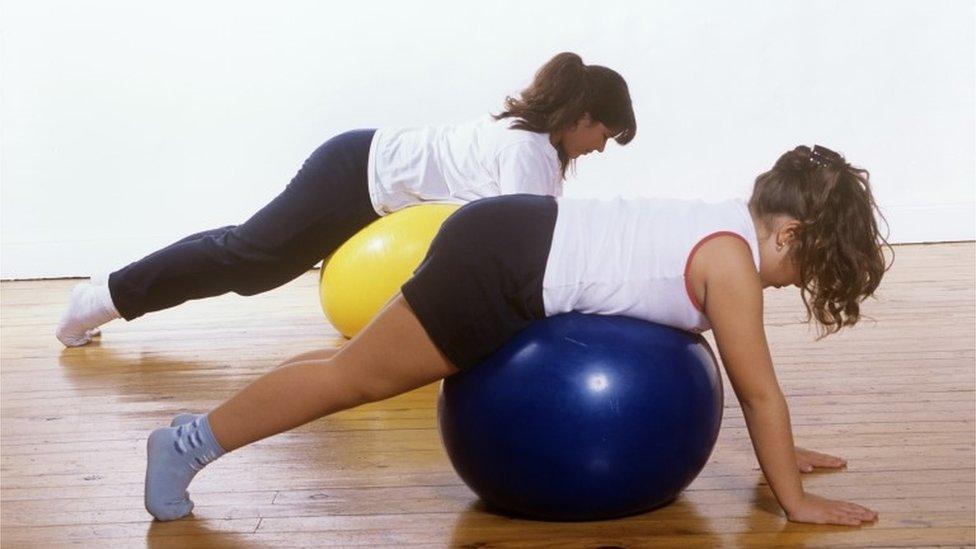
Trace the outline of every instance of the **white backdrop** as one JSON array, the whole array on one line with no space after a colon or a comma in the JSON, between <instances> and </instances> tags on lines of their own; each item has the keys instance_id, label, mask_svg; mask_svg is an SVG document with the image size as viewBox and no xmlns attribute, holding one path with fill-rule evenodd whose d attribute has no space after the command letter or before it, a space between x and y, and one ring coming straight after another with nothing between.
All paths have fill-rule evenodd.
<instances>
[{"instance_id":1,"label":"white backdrop","mask_svg":"<svg viewBox=\"0 0 976 549\"><path fill-rule=\"evenodd\" d=\"M869 170L895 243L969 239L976 237L976 138L974 134L974 6L972 0L682 1L586 2L582 1L400 2L247 1L7 0L0 5L0 176L2 196L2 278L77 276L115 268L190 232L242 221L281 190L314 147L334 134L350 128L457 122L499 109L505 95L518 92L542 63L561 50L576 51L588 62L616 68L630 83L638 122L636 141L584 159L566 188L569 196L656 195L715 198L747 195L755 175L769 167L780 153L800 143L828 145Z\"/></svg>"}]
</instances>

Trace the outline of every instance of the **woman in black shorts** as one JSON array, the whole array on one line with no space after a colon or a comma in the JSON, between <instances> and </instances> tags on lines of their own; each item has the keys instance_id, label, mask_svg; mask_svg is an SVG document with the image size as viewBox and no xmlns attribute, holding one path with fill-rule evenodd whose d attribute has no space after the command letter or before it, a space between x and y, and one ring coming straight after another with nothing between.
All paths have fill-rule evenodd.
<instances>
[{"instance_id":1,"label":"woman in black shorts","mask_svg":"<svg viewBox=\"0 0 976 549\"><path fill-rule=\"evenodd\" d=\"M185 517L193 507L186 490L197 471L222 454L338 411L399 394L475 366L531 322L568 308L588 312L628 311L633 316L686 329L711 326L725 367L741 403L758 458L769 484L790 520L851 525L876 519L875 512L851 503L826 499L803 491L799 462L838 467L842 460L794 448L786 403L775 377L762 323L762 288L794 285L801 288L809 313L829 334L858 321L860 302L876 290L886 266L867 174L828 149L800 147L783 154L771 170L758 176L751 200L716 203L631 199L601 202L521 195L485 199L463 206L442 226L425 259L399 294L354 338L331 358L298 357L260 378L207 415L178 417L171 427L157 429L149 437L145 496L147 510L160 521ZM664 274L647 285L641 274L652 270Z\"/></svg>"}]
</instances>

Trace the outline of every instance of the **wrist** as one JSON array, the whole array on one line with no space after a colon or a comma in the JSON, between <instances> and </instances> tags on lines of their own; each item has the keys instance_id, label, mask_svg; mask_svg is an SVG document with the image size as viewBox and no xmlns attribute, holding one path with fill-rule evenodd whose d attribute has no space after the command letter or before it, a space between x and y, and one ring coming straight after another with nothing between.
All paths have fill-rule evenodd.
<instances>
[{"instance_id":1,"label":"wrist","mask_svg":"<svg viewBox=\"0 0 976 549\"><path fill-rule=\"evenodd\" d=\"M802 504L805 499L805 494L802 490L796 494L792 494L787 497L778 498L780 505L786 513L788 515L796 511Z\"/></svg>"}]
</instances>

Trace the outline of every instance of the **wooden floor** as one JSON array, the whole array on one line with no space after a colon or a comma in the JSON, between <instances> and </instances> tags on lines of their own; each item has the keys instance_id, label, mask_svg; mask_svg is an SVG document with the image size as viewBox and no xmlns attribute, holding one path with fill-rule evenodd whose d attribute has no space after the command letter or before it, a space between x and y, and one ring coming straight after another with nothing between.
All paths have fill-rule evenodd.
<instances>
[{"instance_id":1,"label":"wooden floor","mask_svg":"<svg viewBox=\"0 0 976 549\"><path fill-rule=\"evenodd\" d=\"M973 546L976 487L974 448L976 313L974 243L898 247L896 265L884 282L879 298L864 307L871 320L846 333L817 342L803 320L797 294L787 290L767 292L768 332L781 381L789 399L798 444L848 457L847 471L806 476L807 490L864 504L881 512L880 522L857 529L786 523L759 471L734 397L728 389L723 432L705 471L674 505L624 520L572 524L515 520L487 513L454 473L441 447L435 425L435 385L384 402L349 411L230 454L205 470L190 488L197 506L193 518L171 523L153 523L143 507L144 446L148 433L181 411L206 411L289 355L317 347L342 345L318 309L315 272L271 293L252 298L227 296L108 326L100 343L64 351L51 333L73 281L3 282L0 381L2 403L2 510L0 536L3 547L56 547L71 543L93 547L444 546L465 547L728 546Z\"/></svg>"}]
</instances>

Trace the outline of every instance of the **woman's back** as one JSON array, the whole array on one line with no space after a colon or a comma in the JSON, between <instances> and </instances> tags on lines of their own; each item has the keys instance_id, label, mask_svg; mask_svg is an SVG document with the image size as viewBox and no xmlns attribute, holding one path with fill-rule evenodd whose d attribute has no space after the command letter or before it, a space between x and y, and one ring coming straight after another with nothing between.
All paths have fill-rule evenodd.
<instances>
[{"instance_id":1,"label":"woman's back","mask_svg":"<svg viewBox=\"0 0 976 549\"><path fill-rule=\"evenodd\" d=\"M371 198L378 213L388 213L421 201L441 201L466 202L483 197L498 196L512 190L500 188L508 181L532 181L537 188L537 194L560 195L562 191L562 179L557 151L549 141L549 134L510 128L512 119L495 120L486 116L464 124L402 128L382 128L377 131L370 152L368 171Z\"/></svg>"},{"instance_id":2,"label":"woman's back","mask_svg":"<svg viewBox=\"0 0 976 549\"><path fill-rule=\"evenodd\" d=\"M738 200L710 203L698 200L678 200L647 198L620 198L606 200L561 198L543 285L546 316L572 311L597 314L624 315L694 331L707 330L709 325L686 281L686 269L697 246L714 236L731 233L741 238L749 245L758 269L758 246L755 228L746 203Z\"/></svg>"}]
</instances>

